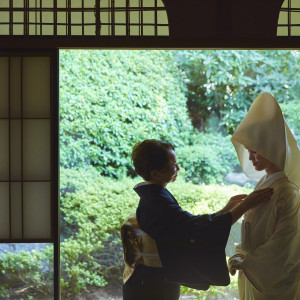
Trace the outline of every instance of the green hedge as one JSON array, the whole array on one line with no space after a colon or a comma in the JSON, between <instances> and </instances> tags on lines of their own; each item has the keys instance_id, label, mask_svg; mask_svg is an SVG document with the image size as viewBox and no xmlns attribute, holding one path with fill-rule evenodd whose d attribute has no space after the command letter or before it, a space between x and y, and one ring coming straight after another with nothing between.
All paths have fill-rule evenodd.
<instances>
[{"instance_id":1,"label":"green hedge","mask_svg":"<svg viewBox=\"0 0 300 300\"><path fill-rule=\"evenodd\" d=\"M206 184L212 184L224 182L224 176L230 171L234 171L239 165L238 159L232 143L230 141L230 135L225 137L220 134L207 134L201 133L195 136L193 146L187 146L176 148L177 159L180 166L185 169L185 175L186 181L191 181L197 184L205 183Z\"/></svg>"},{"instance_id":2,"label":"green hedge","mask_svg":"<svg viewBox=\"0 0 300 300\"><path fill-rule=\"evenodd\" d=\"M103 287L108 283L120 286L123 268L122 249L119 234L119 230L123 220L138 206L138 197L133 189L140 179L124 178L118 181L103 176L93 167L86 169L61 169L61 196L62 228L61 259L62 291L65 298L74 298L74 294L80 294L96 287ZM9 294L13 296L16 289L4 289L9 281L13 279L18 279L21 273L25 282L30 282L32 288L27 292L31 295L46 293L49 286L49 273L44 275L40 265L44 265L43 261L47 261L51 265L53 252L52 248L48 247L42 253L32 252L26 254L22 253L16 254L8 253L0 256L0 267L2 271L0 289L7 299ZM207 185L196 185L190 182L186 183L181 173L176 183L168 186L183 208L195 214L211 213L221 209L232 195L249 191L237 186Z\"/></svg>"},{"instance_id":3,"label":"green hedge","mask_svg":"<svg viewBox=\"0 0 300 300\"><path fill-rule=\"evenodd\" d=\"M130 212L134 210L137 205L137 197L133 190L134 180L126 178L119 181L104 177L94 168L80 170L70 169L61 169L61 210L64 223L62 230L65 238L61 245L61 250L63 286L64 292L68 294L77 293L79 294L89 286L105 286L107 281L111 280L110 275L115 273L111 268L118 268L117 276L120 276L120 266L122 257L121 245L119 237L119 229L122 222Z\"/></svg>"},{"instance_id":4,"label":"green hedge","mask_svg":"<svg viewBox=\"0 0 300 300\"><path fill-rule=\"evenodd\" d=\"M43 296L51 294L53 291L53 247L47 247L39 251L33 250L29 252L23 251L17 253L4 252L0 257L0 299L6 300L9 299L36 299L35 296Z\"/></svg>"}]
</instances>

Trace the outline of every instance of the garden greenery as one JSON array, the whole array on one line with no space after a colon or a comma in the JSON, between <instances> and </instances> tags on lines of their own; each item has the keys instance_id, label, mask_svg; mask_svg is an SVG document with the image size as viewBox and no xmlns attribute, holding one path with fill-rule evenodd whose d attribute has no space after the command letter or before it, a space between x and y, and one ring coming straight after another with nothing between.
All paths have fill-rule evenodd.
<instances>
[{"instance_id":1,"label":"garden greenery","mask_svg":"<svg viewBox=\"0 0 300 300\"><path fill-rule=\"evenodd\" d=\"M80 167L90 165L95 166L101 174L119 179L124 175L133 173L130 155L133 145L139 141L148 138L154 138L170 142L177 146L190 144L190 136L193 131L190 119L188 117L186 103L186 87L172 54L168 51L85 51L62 51L60 57L60 150L60 162L63 167Z\"/></svg>"},{"instance_id":2,"label":"garden greenery","mask_svg":"<svg viewBox=\"0 0 300 300\"><path fill-rule=\"evenodd\" d=\"M105 286L109 283L120 287L123 267L122 250L119 233L122 221L137 208L138 198L132 188L140 180L134 173L130 158L132 146L143 139L153 138L174 143L181 170L177 182L170 185L170 190L183 208L195 214L212 213L221 209L232 195L251 192L246 188L223 184L225 175L229 172L238 170L239 164L229 137L247 111L253 99L260 93L266 91L274 94L299 142L300 138L300 104L299 51L210 51L165 51L119 51L105 50L74 51L60 51L60 99L61 227L61 285L64 298L74 299L74 295ZM49 246L40 251L7 253L0 256L0 299L13 299L35 299L39 296L51 293L53 281L52 269L53 263L53 248ZM235 283L229 289L211 288L209 292L195 292L200 299L209 295L224 294L236 287ZM227 250L231 253L238 238L238 224L231 233ZM191 289L183 288L182 293L191 293Z\"/></svg>"},{"instance_id":3,"label":"garden greenery","mask_svg":"<svg viewBox=\"0 0 300 300\"><path fill-rule=\"evenodd\" d=\"M186 181L190 181L196 184L200 184L204 183L209 184L221 183L224 182L224 178L228 172L233 171L238 168L239 165L236 153L230 141L230 136L224 136L219 133L211 134L213 133L200 133L195 136L193 145L189 145L177 148L176 151L178 164L185 170L185 177Z\"/></svg>"},{"instance_id":4,"label":"garden greenery","mask_svg":"<svg viewBox=\"0 0 300 300\"><path fill-rule=\"evenodd\" d=\"M194 50L189 51L175 51L176 60L182 71L186 75L188 105L189 113L194 126L200 131L207 131L207 126L211 116L217 116L219 123L219 131L222 127L229 133L233 133L237 125L241 122L253 100L262 92L268 92L274 95L276 99L279 103L285 103L290 101L299 99L300 89L300 74L298 70L300 62L300 51L278 50L221 50L217 51L213 50L206 50L202 51ZM299 100L297 104L299 108Z\"/></svg>"},{"instance_id":5,"label":"garden greenery","mask_svg":"<svg viewBox=\"0 0 300 300\"><path fill-rule=\"evenodd\" d=\"M191 153L185 153L184 158L194 162L196 153L207 151L204 144L210 145L206 142L199 141L200 137L207 140L203 135L199 137L199 132L226 135L233 132L246 113L253 99L262 92L272 92L279 103L285 105L286 117L294 113L300 106L298 98L300 93L300 74L297 69L300 62L299 51L242 50L168 51L164 50L124 51L117 50L77 51L66 50L60 52L60 165L65 168L95 166L102 175L120 179L125 175L135 176L129 156L134 143L147 138L155 138L173 143L176 148L183 147ZM195 182L219 182L224 173L228 171L228 164L216 161L212 154L203 170L194 178L192 174L186 175ZM300 125L296 115L292 116L295 126ZM219 166L220 175L213 179Z\"/></svg>"},{"instance_id":6,"label":"garden greenery","mask_svg":"<svg viewBox=\"0 0 300 300\"><path fill-rule=\"evenodd\" d=\"M280 105L283 112L284 117L286 118L289 125L297 141L298 145L300 145L300 100L291 100Z\"/></svg>"}]
</instances>

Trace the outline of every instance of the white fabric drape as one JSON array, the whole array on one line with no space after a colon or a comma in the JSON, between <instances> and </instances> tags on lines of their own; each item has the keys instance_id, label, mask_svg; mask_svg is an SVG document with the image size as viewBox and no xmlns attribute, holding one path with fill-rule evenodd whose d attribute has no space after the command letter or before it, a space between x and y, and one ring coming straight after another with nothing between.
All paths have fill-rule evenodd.
<instances>
[{"instance_id":1,"label":"white fabric drape","mask_svg":"<svg viewBox=\"0 0 300 300\"><path fill-rule=\"evenodd\" d=\"M281 110L277 102L271 94L267 93L263 93L254 100L249 111L233 135L231 140L237 152L241 166L246 175L253 180L258 181L266 173L263 171L256 171L248 157L249 155L246 147L260 154L284 171L289 180L300 187L300 151L296 141L282 114Z\"/></svg>"},{"instance_id":2,"label":"white fabric drape","mask_svg":"<svg viewBox=\"0 0 300 300\"><path fill-rule=\"evenodd\" d=\"M232 137L232 142L237 152L242 169L249 178L259 181L255 189L272 187L274 191L271 200L250 210L245 214L242 226L242 234L241 243L236 248L237 257L233 256L230 260L237 260L242 261L239 265L239 291L240 299L245 300L300 300L300 229L299 200L300 174L300 151L296 141L283 116L280 108L273 96L267 93L263 93L255 99L248 113L243 120ZM247 148L258 153L279 167L282 171L266 177L265 171L256 171L250 160Z\"/></svg>"}]
</instances>

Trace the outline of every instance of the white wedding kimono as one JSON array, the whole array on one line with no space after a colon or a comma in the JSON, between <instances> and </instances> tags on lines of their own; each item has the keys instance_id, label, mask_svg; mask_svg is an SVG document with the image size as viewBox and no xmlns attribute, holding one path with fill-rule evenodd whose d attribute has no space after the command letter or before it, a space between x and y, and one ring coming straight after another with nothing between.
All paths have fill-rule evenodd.
<instances>
[{"instance_id":1,"label":"white wedding kimono","mask_svg":"<svg viewBox=\"0 0 300 300\"><path fill-rule=\"evenodd\" d=\"M300 226L299 209L299 191L296 185L288 181L283 171L271 175L269 178L263 177L257 185L255 189L260 189L269 187L273 188L274 192L270 201L250 210L245 214L242 226L242 241L236 248L236 253L244 256L242 267L242 272L239 273L239 291L240 299L251 300L249 299L264 300L270 299L287 300L297 299L295 297L300 281L300 265L299 261L300 251L299 230Z\"/></svg>"},{"instance_id":2,"label":"white wedding kimono","mask_svg":"<svg viewBox=\"0 0 300 300\"><path fill-rule=\"evenodd\" d=\"M236 248L236 253L230 260L238 260L239 278L239 300L300 300L300 225L299 202L300 170L300 151L294 138L282 115L279 105L270 94L264 93L255 99L248 113L232 137L232 141L238 154L242 169L249 178L256 180L260 179L254 190L272 187L274 192L270 201L260 205L246 213L242 224L242 232L241 243ZM282 171L266 176L265 171L257 171L248 158L248 151L244 146L260 154L279 167Z\"/></svg>"}]
</instances>

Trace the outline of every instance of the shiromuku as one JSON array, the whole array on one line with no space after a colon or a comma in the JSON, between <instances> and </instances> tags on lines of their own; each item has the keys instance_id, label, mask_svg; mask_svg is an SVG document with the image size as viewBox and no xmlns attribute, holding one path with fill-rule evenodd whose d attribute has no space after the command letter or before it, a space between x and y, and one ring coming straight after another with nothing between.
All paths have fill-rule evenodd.
<instances>
[{"instance_id":1,"label":"shiromuku","mask_svg":"<svg viewBox=\"0 0 300 300\"><path fill-rule=\"evenodd\" d=\"M249 178L258 181L255 190L270 187L274 190L271 200L250 210L245 214L242 224L241 244L237 245L235 255L229 259L229 270L233 274L239 269L239 293L240 299L247 300L291 300L300 299L300 233L299 198L300 176L300 150L294 137L283 116L281 109L273 96L268 93L263 93L255 99L249 111L233 135L231 140L237 152L242 169Z\"/></svg>"}]
</instances>

